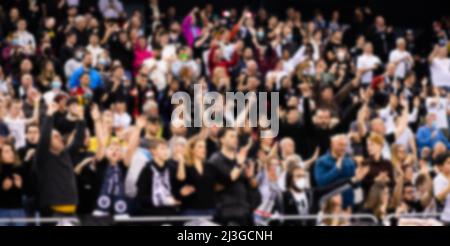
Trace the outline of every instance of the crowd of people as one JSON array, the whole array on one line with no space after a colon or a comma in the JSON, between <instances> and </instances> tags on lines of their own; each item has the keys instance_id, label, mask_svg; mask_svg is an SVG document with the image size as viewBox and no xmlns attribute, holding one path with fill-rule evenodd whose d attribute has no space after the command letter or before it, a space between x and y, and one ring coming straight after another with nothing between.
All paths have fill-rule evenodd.
<instances>
[{"instance_id":1,"label":"crowd of people","mask_svg":"<svg viewBox=\"0 0 450 246\"><path fill-rule=\"evenodd\" d=\"M268 9L232 8L217 11L212 4L195 7L188 13L179 13L176 5L162 10L157 0L146 1L144 9L130 10L124 0L85 1L81 0L10 0L0 4L0 225L27 225L14 221L6 222L1 219L74 216L96 218L123 216L180 215L212 215L215 223L226 225L348 225L354 222L345 215L370 214L377 218L379 224L386 223L389 214L441 214L434 223L450 224L450 95L449 20L443 19L427 25L429 36L420 39L415 29L396 28L368 7L355 7L351 21L345 24L338 9L327 15L317 10L311 19L303 18L301 9L288 8L283 15L275 15ZM193 95L194 85L200 85L203 92L278 92L280 97L277 115L280 123L279 135L263 139L260 134L264 126L225 127L223 123L241 121L254 101L248 100L246 110L235 113L236 105L222 97L222 106L211 109L219 120L210 127L185 127L172 119L172 114L181 104L172 104L172 96L179 91ZM313 221L281 220L278 215L324 215ZM416 218L402 223L424 224L433 222Z\"/></svg>"}]
</instances>

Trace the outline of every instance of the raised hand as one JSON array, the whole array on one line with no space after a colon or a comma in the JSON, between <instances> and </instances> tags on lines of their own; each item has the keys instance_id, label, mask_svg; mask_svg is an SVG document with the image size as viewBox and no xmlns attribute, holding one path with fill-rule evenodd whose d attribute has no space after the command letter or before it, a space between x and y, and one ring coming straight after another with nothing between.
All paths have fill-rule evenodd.
<instances>
[{"instance_id":1,"label":"raised hand","mask_svg":"<svg viewBox=\"0 0 450 246\"><path fill-rule=\"evenodd\" d=\"M54 115L54 113L56 113L59 109L59 105L55 103L50 103L48 106L47 111L47 115L50 116Z\"/></svg>"}]
</instances>

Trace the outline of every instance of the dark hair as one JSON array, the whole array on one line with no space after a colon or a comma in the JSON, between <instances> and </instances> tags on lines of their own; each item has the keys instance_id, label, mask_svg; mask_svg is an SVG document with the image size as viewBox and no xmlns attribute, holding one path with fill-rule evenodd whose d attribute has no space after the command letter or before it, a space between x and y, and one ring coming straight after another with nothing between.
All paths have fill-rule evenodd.
<instances>
[{"instance_id":1,"label":"dark hair","mask_svg":"<svg viewBox=\"0 0 450 246\"><path fill-rule=\"evenodd\" d=\"M302 168L298 166L293 166L289 168L286 175L286 181L285 179L286 186L286 190L288 190L292 188L295 189L297 189L295 185L294 178L294 172Z\"/></svg>"},{"instance_id":2,"label":"dark hair","mask_svg":"<svg viewBox=\"0 0 450 246\"><path fill-rule=\"evenodd\" d=\"M29 129L33 127L35 127L39 129L39 124L35 123L30 123L32 124L28 124L26 127L26 131L28 134Z\"/></svg>"},{"instance_id":3,"label":"dark hair","mask_svg":"<svg viewBox=\"0 0 450 246\"><path fill-rule=\"evenodd\" d=\"M228 131L234 131L234 129L232 128L226 127L221 128L218 132L218 138L219 140L223 138L225 136Z\"/></svg>"},{"instance_id":4,"label":"dark hair","mask_svg":"<svg viewBox=\"0 0 450 246\"><path fill-rule=\"evenodd\" d=\"M443 166L445 162L446 162L449 157L450 159L450 151L448 151L446 152L441 154L436 157L433 163L435 164L433 165L439 166Z\"/></svg>"},{"instance_id":5,"label":"dark hair","mask_svg":"<svg viewBox=\"0 0 450 246\"><path fill-rule=\"evenodd\" d=\"M150 139L148 142L148 146L150 150L156 149L158 146L163 145L167 145L167 141L163 139L159 139L155 138L154 139Z\"/></svg>"}]
</instances>

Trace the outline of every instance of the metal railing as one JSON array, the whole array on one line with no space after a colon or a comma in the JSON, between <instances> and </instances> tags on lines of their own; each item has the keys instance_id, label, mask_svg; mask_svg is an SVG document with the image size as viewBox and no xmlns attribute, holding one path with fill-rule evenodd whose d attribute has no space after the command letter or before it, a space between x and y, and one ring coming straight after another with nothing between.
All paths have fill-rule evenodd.
<instances>
[{"instance_id":1,"label":"metal railing","mask_svg":"<svg viewBox=\"0 0 450 246\"><path fill-rule=\"evenodd\" d=\"M315 221L319 223L324 220L331 219L341 219L357 221L362 220L368 223L379 224L379 220L372 214L354 214L348 215L344 214L340 215L326 214L320 214L314 215L277 215L267 219L269 221ZM211 216L137 216L133 217L123 216L111 218L111 221L114 225L140 223L164 223L169 224L175 222L212 221L213 217ZM78 225L83 226L83 221L75 217L59 217L49 218L37 217L35 218L0 218L0 224L15 224L20 223L30 225L42 225L46 224L63 225ZM431 218L439 220L441 213L411 213L407 214L389 214L383 219L384 225L389 225L391 220L400 218L423 219L431 219ZM98 219L102 219L102 217L98 217Z\"/></svg>"}]
</instances>

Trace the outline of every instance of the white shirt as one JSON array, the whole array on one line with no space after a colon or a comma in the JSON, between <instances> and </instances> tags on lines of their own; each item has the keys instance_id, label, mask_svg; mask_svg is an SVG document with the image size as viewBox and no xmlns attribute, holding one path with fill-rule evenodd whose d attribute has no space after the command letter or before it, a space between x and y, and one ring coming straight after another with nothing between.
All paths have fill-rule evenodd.
<instances>
[{"instance_id":1,"label":"white shirt","mask_svg":"<svg viewBox=\"0 0 450 246\"><path fill-rule=\"evenodd\" d=\"M437 99L428 97L426 100L426 108L428 113L433 113L436 115L437 119L437 127L440 129L447 129L449 128L448 124L447 111L450 106L450 103L447 98L441 98Z\"/></svg>"},{"instance_id":2,"label":"white shirt","mask_svg":"<svg viewBox=\"0 0 450 246\"><path fill-rule=\"evenodd\" d=\"M88 45L86 49L92 54L92 64L94 67L98 65L97 64L101 54L105 51L104 50L101 46L97 45L98 46Z\"/></svg>"},{"instance_id":3,"label":"white shirt","mask_svg":"<svg viewBox=\"0 0 450 246\"><path fill-rule=\"evenodd\" d=\"M430 66L431 77L433 85L437 87L450 86L450 59L448 58L434 58Z\"/></svg>"},{"instance_id":4,"label":"white shirt","mask_svg":"<svg viewBox=\"0 0 450 246\"><path fill-rule=\"evenodd\" d=\"M98 6L104 17L104 18L108 19L109 18L118 18L120 13L124 11L123 4L118 0L99 0Z\"/></svg>"},{"instance_id":5,"label":"white shirt","mask_svg":"<svg viewBox=\"0 0 450 246\"><path fill-rule=\"evenodd\" d=\"M394 132L395 130L395 122L394 118L398 115L397 114L394 109L392 111L390 106L387 106L379 111L379 115L381 119L385 122L386 129L386 133L389 134Z\"/></svg>"},{"instance_id":6,"label":"white shirt","mask_svg":"<svg viewBox=\"0 0 450 246\"><path fill-rule=\"evenodd\" d=\"M130 125L132 120L129 114L127 113L114 113L114 122L113 126L119 128L128 128Z\"/></svg>"},{"instance_id":7,"label":"white shirt","mask_svg":"<svg viewBox=\"0 0 450 246\"><path fill-rule=\"evenodd\" d=\"M440 193L445 190L448 186L449 184L449 180L441 173L440 173L434 178L433 182L434 194L436 195ZM450 222L450 194L448 194L444 203L444 208L443 212L441 216L441 220L445 222Z\"/></svg>"},{"instance_id":8,"label":"white shirt","mask_svg":"<svg viewBox=\"0 0 450 246\"><path fill-rule=\"evenodd\" d=\"M414 135L412 131L408 126L396 139L395 144L401 145L409 152L413 151L410 148L409 141L412 139L414 139Z\"/></svg>"},{"instance_id":9,"label":"white shirt","mask_svg":"<svg viewBox=\"0 0 450 246\"><path fill-rule=\"evenodd\" d=\"M402 61L397 65L396 69L395 76L402 79L405 77L406 73L411 67L411 65L412 65L410 60L406 59L407 57L411 57L410 53L407 51L401 51L397 49L394 50L390 52L389 61L391 63L396 63L400 61Z\"/></svg>"},{"instance_id":10,"label":"white shirt","mask_svg":"<svg viewBox=\"0 0 450 246\"><path fill-rule=\"evenodd\" d=\"M133 198L137 195L137 189L136 184L138 180L139 176L141 172L144 168L149 160L149 159L144 153L142 150L138 149L133 155L131 160L131 164L127 172L127 174L125 180L125 193L128 197Z\"/></svg>"},{"instance_id":11,"label":"white shirt","mask_svg":"<svg viewBox=\"0 0 450 246\"><path fill-rule=\"evenodd\" d=\"M34 53L36 46L36 44L34 36L30 33L26 31L21 31L23 32L16 32L17 38L17 44L22 47L25 47L30 46L31 48L31 53Z\"/></svg>"},{"instance_id":12,"label":"white shirt","mask_svg":"<svg viewBox=\"0 0 450 246\"><path fill-rule=\"evenodd\" d=\"M12 118L8 116L4 118L4 120L10 131L10 134L14 137L15 141L15 148L18 149L24 146L25 146L26 142L25 134L26 124L26 120L23 118L17 117L19 118Z\"/></svg>"},{"instance_id":13,"label":"white shirt","mask_svg":"<svg viewBox=\"0 0 450 246\"><path fill-rule=\"evenodd\" d=\"M375 65L381 64L381 60L376 56L375 55L363 54L357 58L357 69L366 69L375 67ZM368 71L363 74L361 79L362 83L366 85L371 83L373 78L373 71L371 70L369 71Z\"/></svg>"}]
</instances>

